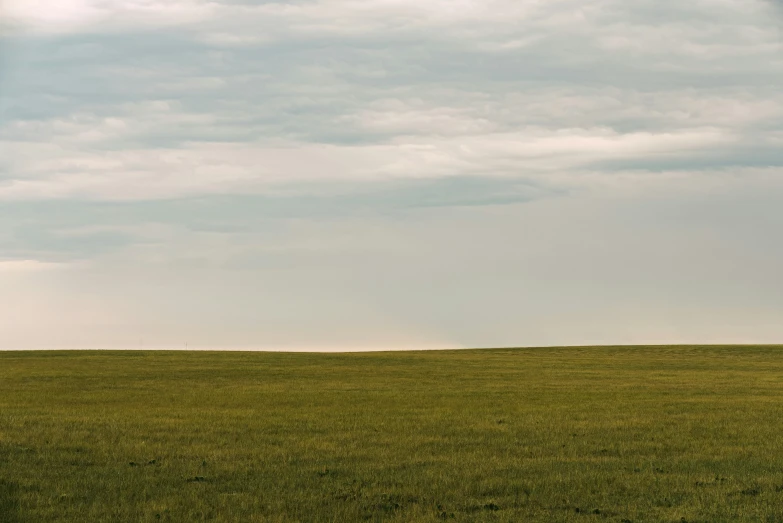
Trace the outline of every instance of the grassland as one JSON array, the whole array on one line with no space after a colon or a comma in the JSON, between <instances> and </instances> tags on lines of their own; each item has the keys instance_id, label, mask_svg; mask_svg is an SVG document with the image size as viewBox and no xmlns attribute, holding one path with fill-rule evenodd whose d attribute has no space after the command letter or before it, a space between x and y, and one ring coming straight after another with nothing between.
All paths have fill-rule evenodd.
<instances>
[{"instance_id":1,"label":"grassland","mask_svg":"<svg viewBox=\"0 0 783 523\"><path fill-rule=\"evenodd\" d=\"M131 352L0 352L0 522L271 521L461 521L666 522L783 522L783 347L600 347L584 348L342 354Z\"/></svg>"}]
</instances>

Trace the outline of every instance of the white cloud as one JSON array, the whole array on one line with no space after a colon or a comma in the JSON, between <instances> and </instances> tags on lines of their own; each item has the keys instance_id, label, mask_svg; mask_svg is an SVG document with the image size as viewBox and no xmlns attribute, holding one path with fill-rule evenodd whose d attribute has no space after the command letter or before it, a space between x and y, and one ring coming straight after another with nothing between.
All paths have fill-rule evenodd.
<instances>
[{"instance_id":1,"label":"white cloud","mask_svg":"<svg viewBox=\"0 0 783 523\"><path fill-rule=\"evenodd\" d=\"M19 29L27 32L60 34L75 33L81 30L104 30L108 28L129 27L139 28L189 24L202 20L211 15L214 4L198 0L167 0L162 2L157 0L4 0L3 7L6 22Z\"/></svg>"},{"instance_id":2,"label":"white cloud","mask_svg":"<svg viewBox=\"0 0 783 523\"><path fill-rule=\"evenodd\" d=\"M64 137L51 143L15 142L13 170L26 175L0 186L0 199L74 198L123 199L167 198L196 194L209 194L268 190L271 185L301 181L369 181L392 178L423 179L460 176L523 176L543 182L552 172L570 172L575 177L590 164L598 161L642 158L660 154L674 155L731 145L737 138L717 128L709 128L660 133L648 132L619 133L607 128L568 128L552 130L533 127L512 132L489 132L477 134L432 134L433 126L456 125L456 119L439 120L425 113L406 119L405 113L389 122L380 121L381 128L390 125L399 132L402 125L413 131L416 121L428 122L421 135L403 135L386 144L364 145L334 145L291 143L279 145L259 143L193 143L174 149L152 149L94 150L84 145L115 140L131 127L120 119L94 119L82 126L74 123L52 122L50 130L35 129L37 136L56 136L62 131ZM467 123L462 131L478 131Z\"/></svg>"},{"instance_id":3,"label":"white cloud","mask_svg":"<svg viewBox=\"0 0 783 523\"><path fill-rule=\"evenodd\" d=\"M93 0L4 0L2 7L5 21L22 25L24 28L43 31L75 31L100 20L103 13Z\"/></svg>"}]
</instances>

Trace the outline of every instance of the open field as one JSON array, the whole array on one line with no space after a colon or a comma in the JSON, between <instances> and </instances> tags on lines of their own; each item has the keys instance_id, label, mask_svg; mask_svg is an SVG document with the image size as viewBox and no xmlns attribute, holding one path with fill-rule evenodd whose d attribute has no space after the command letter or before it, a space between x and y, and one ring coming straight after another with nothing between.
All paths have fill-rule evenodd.
<instances>
[{"instance_id":1,"label":"open field","mask_svg":"<svg viewBox=\"0 0 783 523\"><path fill-rule=\"evenodd\" d=\"M783 522L783 347L602 347L586 348L335 354L156 352L0 352L0 522L271 521L424 521L713 522L728 521Z\"/></svg>"}]
</instances>

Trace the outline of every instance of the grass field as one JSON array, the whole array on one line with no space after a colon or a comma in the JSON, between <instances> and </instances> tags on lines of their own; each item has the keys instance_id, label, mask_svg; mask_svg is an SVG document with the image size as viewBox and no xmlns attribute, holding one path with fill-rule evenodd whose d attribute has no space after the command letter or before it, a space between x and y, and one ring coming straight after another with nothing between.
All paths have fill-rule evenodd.
<instances>
[{"instance_id":1,"label":"grass field","mask_svg":"<svg viewBox=\"0 0 783 523\"><path fill-rule=\"evenodd\" d=\"M0 352L0 522L273 521L420 521L717 522L726 521L783 522L783 347L598 347L582 348L343 354L160 352Z\"/></svg>"}]
</instances>

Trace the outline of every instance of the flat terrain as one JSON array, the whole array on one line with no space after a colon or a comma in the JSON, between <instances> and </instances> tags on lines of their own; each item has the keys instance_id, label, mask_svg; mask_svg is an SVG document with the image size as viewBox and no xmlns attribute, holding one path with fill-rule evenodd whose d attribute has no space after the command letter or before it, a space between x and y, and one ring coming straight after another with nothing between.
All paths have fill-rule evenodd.
<instances>
[{"instance_id":1,"label":"flat terrain","mask_svg":"<svg viewBox=\"0 0 783 523\"><path fill-rule=\"evenodd\" d=\"M581 348L342 354L158 352L0 352L0 522L273 521L418 521L719 522L724 521L783 522L783 347L596 347Z\"/></svg>"}]
</instances>

